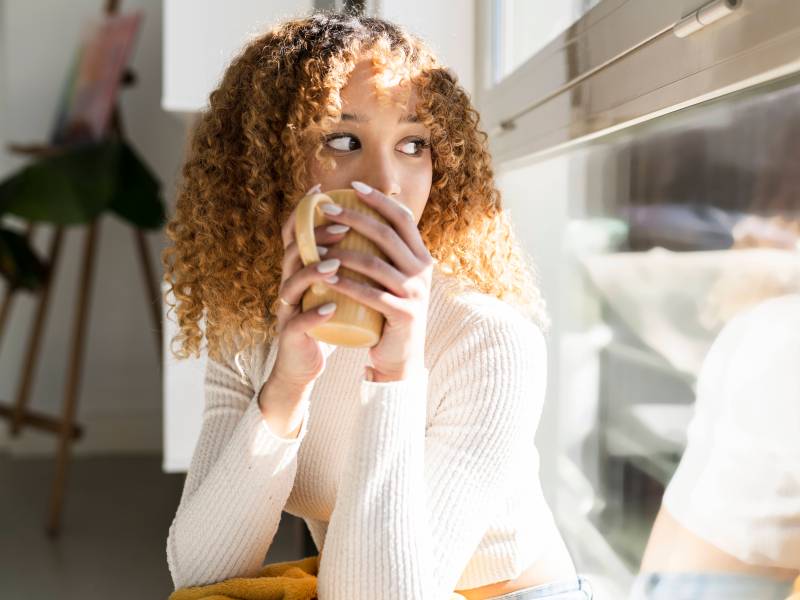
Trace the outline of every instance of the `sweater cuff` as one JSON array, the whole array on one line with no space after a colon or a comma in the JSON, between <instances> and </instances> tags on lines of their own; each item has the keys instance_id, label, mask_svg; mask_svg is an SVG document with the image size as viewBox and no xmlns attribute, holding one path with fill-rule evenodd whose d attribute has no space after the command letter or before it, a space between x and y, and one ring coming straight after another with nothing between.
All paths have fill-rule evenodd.
<instances>
[{"instance_id":1,"label":"sweater cuff","mask_svg":"<svg viewBox=\"0 0 800 600\"><path fill-rule=\"evenodd\" d=\"M256 433L252 447L253 456L268 455L287 450L299 445L305 436L308 422L310 403L306 403L301 429L296 438L282 437L272 430L264 419L258 404L258 397L256 394L250 403L244 415L244 420Z\"/></svg>"},{"instance_id":2,"label":"sweater cuff","mask_svg":"<svg viewBox=\"0 0 800 600\"><path fill-rule=\"evenodd\" d=\"M413 415L425 414L427 410L427 393L429 372L427 368L421 367L405 379L395 381L381 382L370 381L365 378L361 380L360 397L362 408L375 407L371 410L393 409L397 406L413 420Z\"/></svg>"}]
</instances>

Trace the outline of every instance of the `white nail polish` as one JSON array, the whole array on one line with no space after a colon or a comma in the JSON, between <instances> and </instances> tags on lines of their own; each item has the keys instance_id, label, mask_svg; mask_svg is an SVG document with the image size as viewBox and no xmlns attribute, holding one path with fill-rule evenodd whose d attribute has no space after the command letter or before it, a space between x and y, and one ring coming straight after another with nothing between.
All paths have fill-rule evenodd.
<instances>
[{"instance_id":1,"label":"white nail polish","mask_svg":"<svg viewBox=\"0 0 800 600\"><path fill-rule=\"evenodd\" d=\"M340 266L341 260L333 258L335 259L329 259L321 262L317 264L317 269L320 273L324 273L334 271Z\"/></svg>"},{"instance_id":2,"label":"white nail polish","mask_svg":"<svg viewBox=\"0 0 800 600\"><path fill-rule=\"evenodd\" d=\"M319 254L324 256L328 252L328 248L323 246L317 246L317 250Z\"/></svg>"},{"instance_id":3,"label":"white nail polish","mask_svg":"<svg viewBox=\"0 0 800 600\"><path fill-rule=\"evenodd\" d=\"M337 275L332 275L332 276L324 278L324 281L334 284L338 282L339 278Z\"/></svg>"},{"instance_id":4,"label":"white nail polish","mask_svg":"<svg viewBox=\"0 0 800 600\"><path fill-rule=\"evenodd\" d=\"M320 315L326 315L332 312L336 309L336 303L328 303L319 307L317 310Z\"/></svg>"},{"instance_id":5,"label":"white nail polish","mask_svg":"<svg viewBox=\"0 0 800 600\"><path fill-rule=\"evenodd\" d=\"M388 198L390 198L397 206L403 210L413 219L414 215L411 209L398 200L389 196Z\"/></svg>"},{"instance_id":6,"label":"white nail polish","mask_svg":"<svg viewBox=\"0 0 800 600\"><path fill-rule=\"evenodd\" d=\"M326 231L333 234L339 234L347 232L351 227L341 224L335 224L327 227Z\"/></svg>"},{"instance_id":7,"label":"white nail polish","mask_svg":"<svg viewBox=\"0 0 800 600\"><path fill-rule=\"evenodd\" d=\"M352 181L351 186L356 190L364 194L368 194L372 192L372 188L368 185L362 182L358 181Z\"/></svg>"},{"instance_id":8,"label":"white nail polish","mask_svg":"<svg viewBox=\"0 0 800 600\"><path fill-rule=\"evenodd\" d=\"M333 215L339 215L342 211L342 207L336 204L328 203L324 203L320 205L320 210L326 214Z\"/></svg>"}]
</instances>

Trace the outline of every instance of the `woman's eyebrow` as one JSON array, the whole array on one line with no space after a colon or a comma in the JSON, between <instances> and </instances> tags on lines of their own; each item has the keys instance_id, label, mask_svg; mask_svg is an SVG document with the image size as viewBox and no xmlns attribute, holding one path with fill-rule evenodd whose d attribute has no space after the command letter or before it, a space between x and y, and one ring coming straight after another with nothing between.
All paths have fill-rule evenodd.
<instances>
[{"instance_id":1,"label":"woman's eyebrow","mask_svg":"<svg viewBox=\"0 0 800 600\"><path fill-rule=\"evenodd\" d=\"M359 114L355 113L342 113L341 117L341 121L352 121L356 122L361 123L369 122L369 119ZM398 121L398 123L407 122L411 123L415 123L419 122L419 117L415 114L407 114L402 116Z\"/></svg>"}]
</instances>

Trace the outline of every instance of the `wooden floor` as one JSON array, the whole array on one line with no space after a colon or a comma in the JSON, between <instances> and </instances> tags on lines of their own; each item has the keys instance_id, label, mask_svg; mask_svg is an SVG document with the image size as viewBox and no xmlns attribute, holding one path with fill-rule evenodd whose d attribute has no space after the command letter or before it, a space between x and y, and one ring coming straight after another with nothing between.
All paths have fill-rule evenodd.
<instances>
[{"instance_id":1,"label":"wooden floor","mask_svg":"<svg viewBox=\"0 0 800 600\"><path fill-rule=\"evenodd\" d=\"M184 475L162 473L160 456L75 458L69 466L60 539L50 540L44 532L54 468L53 459L12 457L0 451L0 597L16 600L81 600L107 598L118 600L166 600L173 588L166 560L166 538L180 498ZM307 538L304 521L284 512L278 534L264 561L273 562L302 558Z\"/></svg>"}]
</instances>

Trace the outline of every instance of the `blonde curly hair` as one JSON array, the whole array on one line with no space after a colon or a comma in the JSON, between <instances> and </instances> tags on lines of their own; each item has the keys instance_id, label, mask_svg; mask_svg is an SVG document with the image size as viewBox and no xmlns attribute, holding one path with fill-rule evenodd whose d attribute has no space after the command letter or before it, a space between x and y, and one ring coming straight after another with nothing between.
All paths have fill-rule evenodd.
<instances>
[{"instance_id":1,"label":"blonde curly hair","mask_svg":"<svg viewBox=\"0 0 800 600\"><path fill-rule=\"evenodd\" d=\"M176 211L165 230L172 243L161 254L165 282L169 282L180 330L169 346L177 359L199 356L203 334L198 323L204 318L208 355L214 360L276 337L276 311L283 253L281 227L307 189L307 156L318 156L322 148L321 130L341 115L341 90L358 61L368 57L393 86L399 80L411 84L418 95L417 115L431 133L432 179L431 193L417 227L440 272L450 274L455 282L512 303L544 329L547 324L542 300L536 284L533 263L516 242L496 188L485 133L478 128L479 116L453 73L439 64L429 46L397 25L378 18L317 11L309 16L284 21L248 42L230 64L194 128L177 191Z\"/></svg>"}]
</instances>

